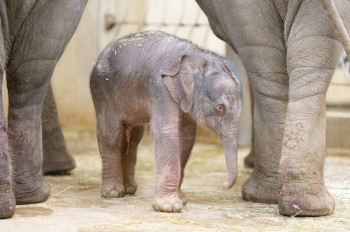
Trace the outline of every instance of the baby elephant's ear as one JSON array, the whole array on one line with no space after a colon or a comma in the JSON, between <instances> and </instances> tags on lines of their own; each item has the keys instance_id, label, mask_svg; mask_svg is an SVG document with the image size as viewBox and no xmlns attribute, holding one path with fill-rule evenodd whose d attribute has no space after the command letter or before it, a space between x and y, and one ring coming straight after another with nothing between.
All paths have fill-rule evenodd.
<instances>
[{"instance_id":1,"label":"baby elephant's ear","mask_svg":"<svg viewBox=\"0 0 350 232\"><path fill-rule=\"evenodd\" d=\"M191 56L185 55L177 60L173 63L169 65L169 67L162 74L162 78L164 83L173 99L178 103L183 111L187 113L192 109L193 101L193 90L194 86L193 69L191 62Z\"/></svg>"}]
</instances>

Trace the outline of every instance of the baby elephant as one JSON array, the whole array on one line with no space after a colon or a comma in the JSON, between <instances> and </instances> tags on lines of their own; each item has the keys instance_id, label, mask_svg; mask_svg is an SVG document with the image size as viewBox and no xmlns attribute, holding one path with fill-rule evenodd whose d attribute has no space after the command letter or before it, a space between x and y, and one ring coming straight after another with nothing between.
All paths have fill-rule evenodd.
<instances>
[{"instance_id":1,"label":"baby elephant","mask_svg":"<svg viewBox=\"0 0 350 232\"><path fill-rule=\"evenodd\" d=\"M200 123L219 135L224 148L228 175L228 181L224 183L227 188L232 187L237 179L237 137L238 123L241 110L241 84L233 66L229 61L213 53L201 49L190 42L162 32L149 31L131 35L109 44L101 54L91 74L90 85L97 117L97 133L100 153L102 158L102 171L103 179L101 192L104 197L121 197L125 194L134 194L137 188L134 176L137 151L137 147L143 135L145 123L150 122L155 144L156 174L156 191L152 206L155 210L167 212L180 212L183 206L187 201L185 195L180 189L184 174L184 169L194 143L196 131L196 123Z\"/></svg>"}]
</instances>

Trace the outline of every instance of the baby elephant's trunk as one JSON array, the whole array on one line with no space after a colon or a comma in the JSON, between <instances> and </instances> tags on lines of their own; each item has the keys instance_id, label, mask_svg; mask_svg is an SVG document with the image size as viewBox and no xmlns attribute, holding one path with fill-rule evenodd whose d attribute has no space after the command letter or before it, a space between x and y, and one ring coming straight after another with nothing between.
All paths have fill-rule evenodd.
<instances>
[{"instance_id":1,"label":"baby elephant's trunk","mask_svg":"<svg viewBox=\"0 0 350 232\"><path fill-rule=\"evenodd\" d=\"M228 176L228 180L224 183L225 188L229 189L230 188L234 185L236 181L238 176L237 157L237 144L238 126L236 125L232 127L228 129L229 128L223 128L223 132L221 135L221 142L222 142L225 154L226 163Z\"/></svg>"}]
</instances>

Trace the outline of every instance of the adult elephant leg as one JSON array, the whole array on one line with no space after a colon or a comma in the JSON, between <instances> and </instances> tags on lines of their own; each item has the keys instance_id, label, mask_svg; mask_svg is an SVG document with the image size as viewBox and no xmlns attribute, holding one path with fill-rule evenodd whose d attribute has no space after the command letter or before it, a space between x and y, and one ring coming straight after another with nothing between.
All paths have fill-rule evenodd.
<instances>
[{"instance_id":1,"label":"adult elephant leg","mask_svg":"<svg viewBox=\"0 0 350 232\"><path fill-rule=\"evenodd\" d=\"M291 29L287 45L288 46L287 63L290 82L289 101L280 163L281 195L279 202L279 212L284 215L315 216L332 214L334 207L334 200L324 186L324 165L326 154L325 132L326 126L326 111L325 102L327 89L340 56L341 48L325 15L324 15L318 1L303 1L296 16ZM350 9L350 3L338 7L345 13L346 9Z\"/></svg>"},{"instance_id":2,"label":"adult elephant leg","mask_svg":"<svg viewBox=\"0 0 350 232\"><path fill-rule=\"evenodd\" d=\"M6 121L3 108L2 95L2 91L0 87L0 147L0 207L0 218L8 218L14 215L15 209L15 205L16 203L14 194L12 190L11 178L10 169L10 159L8 155L7 135L6 132ZM2 67L0 73L0 86L2 86L2 82L4 74L3 68L5 63L6 62L2 61ZM4 52L3 47L0 51Z\"/></svg>"},{"instance_id":3,"label":"adult elephant leg","mask_svg":"<svg viewBox=\"0 0 350 232\"><path fill-rule=\"evenodd\" d=\"M220 1L196 0L208 17L212 28L218 32L224 33L220 37L224 38L239 55L246 69L251 82L254 98L254 142L255 164L253 174L244 185L242 191L243 199L259 202L277 203L280 189L278 167L281 153L282 141L288 98L288 78L285 59L286 52L284 36L284 27L281 15L273 1L259 1L255 0L239 1Z\"/></svg>"},{"instance_id":4,"label":"adult elephant leg","mask_svg":"<svg viewBox=\"0 0 350 232\"><path fill-rule=\"evenodd\" d=\"M67 149L59 122L58 118L56 105L52 89L51 84L50 84L45 98L42 113L42 126L43 148L43 163L42 168L44 174L63 174L70 170L75 169L75 162L72 156L68 153Z\"/></svg>"},{"instance_id":5,"label":"adult elephant leg","mask_svg":"<svg viewBox=\"0 0 350 232\"><path fill-rule=\"evenodd\" d=\"M0 63L0 219L4 218L8 218L14 215L15 209L15 198L14 194L12 190L11 178L10 169L10 160L8 152L7 138L6 129L6 119L4 113L3 103L2 98L2 86L4 74L5 62L5 56L6 58L3 42L4 41L2 28L0 26L0 41L3 41L0 45L0 58L1 56Z\"/></svg>"},{"instance_id":6,"label":"adult elephant leg","mask_svg":"<svg viewBox=\"0 0 350 232\"><path fill-rule=\"evenodd\" d=\"M254 130L252 127L252 135L251 146L251 150L249 154L245 157L244 162L244 166L247 168L254 168L255 159L254 142ZM252 90L251 85L249 89L250 94L251 104L250 103L252 115L252 120L254 117L254 106L253 101L254 103Z\"/></svg>"},{"instance_id":7,"label":"adult elephant leg","mask_svg":"<svg viewBox=\"0 0 350 232\"><path fill-rule=\"evenodd\" d=\"M263 73L257 70L256 74L252 72L249 74L252 79L254 90L254 141L253 148L255 160L254 166L254 170L251 176L243 186L242 191L243 199L256 202L271 203L278 203L280 188L278 169L281 152L281 145L287 106L287 90L288 86L286 82L287 75L282 72L277 75L273 73ZM273 52L268 59L277 61L275 65L282 69L280 62L284 61L283 53ZM266 53L262 53L256 52L257 56L266 57ZM274 92L270 92L272 87ZM281 80L277 81L278 77Z\"/></svg>"},{"instance_id":8,"label":"adult elephant leg","mask_svg":"<svg viewBox=\"0 0 350 232\"><path fill-rule=\"evenodd\" d=\"M14 37L7 69L9 100L8 131L9 149L12 161L13 171L13 188L16 198L16 204L22 204L33 203L45 201L49 197L50 189L42 175L42 133L41 114L43 103L52 73L56 64L77 26L86 2L85 0L77 1L66 0L58 1L47 1L43 0L35 3L16 33L9 31Z\"/></svg>"},{"instance_id":9,"label":"adult elephant leg","mask_svg":"<svg viewBox=\"0 0 350 232\"><path fill-rule=\"evenodd\" d=\"M233 30L230 34L230 44L234 46L240 56L249 76L253 92L254 106L254 116L253 120L254 132L254 142L255 164L253 174L243 186L242 193L244 199L257 202L278 203L280 189L278 168L281 152L281 144L287 107L288 95L288 77L286 69L285 57L286 51L284 40L284 27L279 13L272 2L268 5L266 2L256 1L243 2L237 1L232 1L234 12L247 12L243 14L230 13L230 17L235 26L231 27L226 27ZM250 2L249 8L245 5Z\"/></svg>"}]
</instances>

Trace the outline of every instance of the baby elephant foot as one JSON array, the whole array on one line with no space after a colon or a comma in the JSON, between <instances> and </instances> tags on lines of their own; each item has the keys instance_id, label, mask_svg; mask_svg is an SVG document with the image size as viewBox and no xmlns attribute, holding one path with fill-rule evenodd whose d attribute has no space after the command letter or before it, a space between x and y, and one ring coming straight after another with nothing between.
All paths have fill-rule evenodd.
<instances>
[{"instance_id":1,"label":"baby elephant foot","mask_svg":"<svg viewBox=\"0 0 350 232\"><path fill-rule=\"evenodd\" d=\"M124 187L121 185L109 185L104 184L101 188L101 193L103 197L108 198L120 198L125 196L125 194Z\"/></svg>"},{"instance_id":2,"label":"baby elephant foot","mask_svg":"<svg viewBox=\"0 0 350 232\"><path fill-rule=\"evenodd\" d=\"M180 213L183 207L183 203L182 201L177 194L172 194L174 195L164 196L156 196L153 201L152 206L155 211L165 212L172 213Z\"/></svg>"},{"instance_id":3,"label":"baby elephant foot","mask_svg":"<svg viewBox=\"0 0 350 232\"><path fill-rule=\"evenodd\" d=\"M20 205L23 204L27 204L38 203L43 202L47 200L50 194L50 187L44 179L45 178L41 177L36 181L27 182L29 178L24 181L24 179L20 180L15 178L14 181L13 187L16 200L16 204Z\"/></svg>"}]
</instances>

